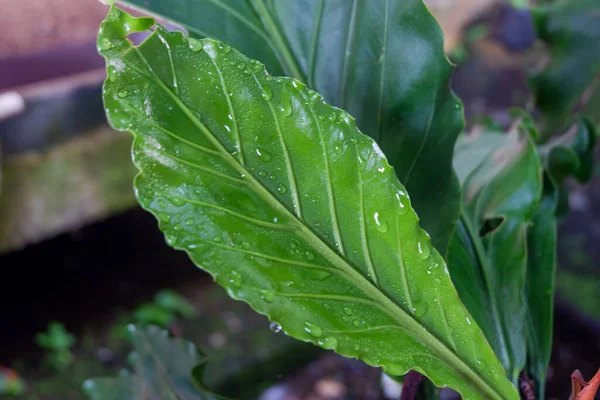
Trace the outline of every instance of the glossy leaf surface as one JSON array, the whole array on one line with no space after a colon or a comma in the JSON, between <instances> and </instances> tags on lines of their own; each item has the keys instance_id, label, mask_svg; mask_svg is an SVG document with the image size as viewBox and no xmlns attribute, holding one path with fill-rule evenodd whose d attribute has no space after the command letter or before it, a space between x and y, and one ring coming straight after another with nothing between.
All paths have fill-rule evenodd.
<instances>
[{"instance_id":1,"label":"glossy leaf surface","mask_svg":"<svg viewBox=\"0 0 600 400\"><path fill-rule=\"evenodd\" d=\"M84 384L84 389L87 395L93 400L217 400L221 397L204 392L194 386L191 374L192 369L203 361L203 357L192 343L179 339L170 338L168 332L155 326L140 329L132 325L129 328L135 351L129 355L129 360L133 371L114 378L100 378L88 379Z\"/></svg>"},{"instance_id":2,"label":"glossy leaf surface","mask_svg":"<svg viewBox=\"0 0 600 400\"><path fill-rule=\"evenodd\" d=\"M600 80L600 6L597 0L562 0L546 6L541 6L533 11L535 28L539 38L548 46L550 61L541 71L534 73L531 79L531 84L535 95L536 101L546 120L546 129L555 130L563 125L562 120L571 110L581 98L592 94L584 94L594 80ZM598 88L598 81L593 85Z\"/></svg>"},{"instance_id":3,"label":"glossy leaf surface","mask_svg":"<svg viewBox=\"0 0 600 400\"><path fill-rule=\"evenodd\" d=\"M375 142L358 131L352 118L343 111L326 104L319 95L291 78L271 78L259 63L216 41L185 38L180 32L169 33L157 25L155 32L137 48L125 39L130 32L151 29L152 19L136 19L114 8L101 27L98 45L108 64L108 77L104 87L104 100L110 123L117 129L134 132L133 158L140 171L134 184L141 205L156 215L170 245L186 251L195 263L209 272L234 298L241 299L282 326L289 335L384 368L388 373L400 375L412 368L427 374L437 385L450 385L469 399L516 399L517 395L483 335L458 298L441 257L431 245L427 234L420 228L406 192Z\"/></svg>"},{"instance_id":4,"label":"glossy leaf surface","mask_svg":"<svg viewBox=\"0 0 600 400\"><path fill-rule=\"evenodd\" d=\"M463 211L457 232L451 243L448 259L451 274L462 300L481 327L504 366L510 380L516 384L526 361L526 311L524 289L527 266L527 238L528 226L537 208L542 188L541 164L534 146L527 138L517 132L506 135L498 132L481 132L477 135L461 137L456 149L455 168L463 186Z\"/></svg>"},{"instance_id":5,"label":"glossy leaf surface","mask_svg":"<svg viewBox=\"0 0 600 400\"><path fill-rule=\"evenodd\" d=\"M461 102L452 94L449 84L452 69L444 54L442 31L421 0L238 0L228 1L206 0L178 0L176 6L170 0L124 0L129 3L170 19L186 27L192 36L214 38L232 46L263 63L273 75L284 73L301 81L324 96L326 101L345 110L354 116L361 131L376 139L413 199L413 204L421 219L421 225L431 236L434 245L444 256L458 216L460 195L458 183L452 170L452 154L456 138L463 126Z\"/></svg>"}]
</instances>

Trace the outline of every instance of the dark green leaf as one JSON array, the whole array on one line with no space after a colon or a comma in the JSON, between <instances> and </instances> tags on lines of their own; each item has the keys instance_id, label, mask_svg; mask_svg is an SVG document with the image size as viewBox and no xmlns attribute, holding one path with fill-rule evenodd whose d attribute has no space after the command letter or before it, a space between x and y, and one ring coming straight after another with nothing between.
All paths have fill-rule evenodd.
<instances>
[{"instance_id":1,"label":"dark green leaf","mask_svg":"<svg viewBox=\"0 0 600 400\"><path fill-rule=\"evenodd\" d=\"M291 78L271 78L261 64L216 41L187 39L180 32L168 33L158 25L152 35L137 48L126 39L127 34L152 28L152 20L134 18L114 8L102 25L97 43L108 64L108 78L104 86L104 100L109 120L115 128L134 132L133 159L140 172L134 183L140 204L157 216L169 244L187 252L196 264L210 272L232 297L243 300L281 326L288 335L382 367L391 374L400 375L412 368L423 372L438 385L449 385L470 399L512 399L519 398L481 332L459 300L442 259L420 227L406 192L375 142L357 130L354 120L346 113L325 103L320 96Z\"/></svg>"},{"instance_id":2,"label":"dark green leaf","mask_svg":"<svg viewBox=\"0 0 600 400\"><path fill-rule=\"evenodd\" d=\"M154 304L144 304L139 307L133 312L133 318L135 322L143 326L152 324L160 326L166 328L175 321L175 315L172 311L166 310L161 306Z\"/></svg>"},{"instance_id":3,"label":"dark green leaf","mask_svg":"<svg viewBox=\"0 0 600 400\"><path fill-rule=\"evenodd\" d=\"M451 274L462 300L481 327L504 366L510 380L516 384L526 361L526 310L523 295L527 265L527 236L528 226L538 204L542 187L541 164L535 148L527 136L515 132L507 135L495 132L481 132L477 135L461 137L457 145L454 165L463 186L463 210L456 234L451 242L448 261Z\"/></svg>"},{"instance_id":4,"label":"dark green leaf","mask_svg":"<svg viewBox=\"0 0 600 400\"><path fill-rule=\"evenodd\" d=\"M564 118L572 109L583 95L594 79L600 79L600 8L597 0L561 0L550 5L542 6L533 10L534 22L538 37L547 44L550 58L549 63L541 70L533 74L531 78L531 83L537 103L545 118L545 130L557 131L563 124Z\"/></svg>"},{"instance_id":5,"label":"dark green leaf","mask_svg":"<svg viewBox=\"0 0 600 400\"><path fill-rule=\"evenodd\" d=\"M219 397L195 387L192 380L191 372L194 367L204 361L198 350L192 343L179 339L170 338L168 332L157 327L153 326L143 329L130 325L129 329L135 350L129 357L133 373L124 372L121 376L113 378L100 378L88 379L84 384L84 389L87 395L93 400L176 400L219 400Z\"/></svg>"},{"instance_id":6,"label":"dark green leaf","mask_svg":"<svg viewBox=\"0 0 600 400\"><path fill-rule=\"evenodd\" d=\"M349 112L361 130L375 139L386 154L398 177L410 193L424 229L431 235L434 246L444 255L455 225L459 209L459 187L452 170L452 154L455 141L463 126L461 102L451 93L449 82L452 69L444 54L442 31L421 0L238 0L234 1L200 0L179 0L176 7L169 0L124 0L185 26L192 36L206 36L225 42L265 64L270 72L277 75L282 71L306 84L323 95L326 101Z\"/></svg>"},{"instance_id":7,"label":"dark green leaf","mask_svg":"<svg viewBox=\"0 0 600 400\"><path fill-rule=\"evenodd\" d=\"M596 138L593 125L583 118L564 135L553 140L539 149L545 168L543 196L528 233L528 265L525 292L527 306L528 334L527 352L528 356L527 368L529 373L535 380L539 398L544 398L544 392L546 372L550 359L552 344L553 310L553 298L556 267L556 245L557 215L565 214L568 209L567 196L560 193L566 193L563 183L567 176L572 175L582 182L588 181L592 176L594 160L593 155Z\"/></svg>"},{"instance_id":8,"label":"dark green leaf","mask_svg":"<svg viewBox=\"0 0 600 400\"><path fill-rule=\"evenodd\" d=\"M527 236L527 272L525 288L525 294L527 310L527 369L530 376L534 379L538 398L543 399L545 386L546 372L549 364L552 347L554 286L556 270L556 250L557 222L555 214L555 204L549 191L554 191L552 184L548 179L544 179L544 196L532 220Z\"/></svg>"},{"instance_id":9,"label":"dark green leaf","mask_svg":"<svg viewBox=\"0 0 600 400\"><path fill-rule=\"evenodd\" d=\"M590 180L593 174L594 160L593 152L597 138L595 128L591 122L584 117L575 124L563 135L554 139L545 145L540 147L540 151L547 171L556 185L562 185L566 176L573 176L580 182L586 182Z\"/></svg>"}]
</instances>

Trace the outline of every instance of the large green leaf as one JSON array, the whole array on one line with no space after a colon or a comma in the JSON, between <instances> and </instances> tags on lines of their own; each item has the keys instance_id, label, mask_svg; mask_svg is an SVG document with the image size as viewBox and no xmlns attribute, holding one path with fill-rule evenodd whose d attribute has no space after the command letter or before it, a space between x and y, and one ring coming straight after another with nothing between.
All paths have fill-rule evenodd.
<instances>
[{"instance_id":1,"label":"large green leaf","mask_svg":"<svg viewBox=\"0 0 600 400\"><path fill-rule=\"evenodd\" d=\"M177 0L123 0L128 3L168 18L186 27L191 36L213 38L228 44L265 64L270 72L277 75L282 72L303 82L323 95L326 101L347 111L354 116L361 131L376 139L411 196L423 228L431 235L434 246L444 255L457 220L459 208L459 187L452 170L452 154L455 141L463 126L461 102L452 94L449 85L452 69L444 54L442 31L421 0Z\"/></svg>"},{"instance_id":2,"label":"large green leaf","mask_svg":"<svg viewBox=\"0 0 600 400\"><path fill-rule=\"evenodd\" d=\"M536 102L545 117L545 130L555 131L560 129L564 124L563 120L580 98L591 95L584 93L594 79L600 79L600 7L597 0L562 0L549 5L541 6L533 10L534 22L538 37L547 44L549 51L549 63L542 69L534 73L531 78L531 84L536 98Z\"/></svg>"},{"instance_id":3,"label":"large green leaf","mask_svg":"<svg viewBox=\"0 0 600 400\"><path fill-rule=\"evenodd\" d=\"M527 266L527 238L528 226L536 210L541 193L542 183L541 163L534 146L528 138L516 132L507 135L496 132L481 132L477 135L460 137L456 150L455 168L463 187L463 210L456 234L451 242L448 261L451 274L462 300L483 330L503 365L510 380L516 384L526 361L526 307L524 297L524 289Z\"/></svg>"},{"instance_id":4,"label":"large green leaf","mask_svg":"<svg viewBox=\"0 0 600 400\"><path fill-rule=\"evenodd\" d=\"M126 39L127 34L152 28L153 19L137 19L113 8L101 28L98 43L109 69L104 88L104 101L110 123L117 129L134 132L133 158L140 172L134 183L140 204L157 216L169 244L186 251L195 263L209 272L234 298L241 299L282 326L289 335L384 368L389 374L400 375L412 368L423 372L437 384L453 387L469 399L512 399L519 398L483 335L458 298L440 254L431 245L427 234L420 227L405 190L375 142L360 133L350 115L325 103L319 95L291 78L271 78L259 63L216 41L187 39L180 32L168 33L160 26L137 48Z\"/></svg>"},{"instance_id":5,"label":"large green leaf","mask_svg":"<svg viewBox=\"0 0 600 400\"><path fill-rule=\"evenodd\" d=\"M133 371L124 373L117 377L111 378L99 378L89 379L84 382L84 389L87 395L93 400L218 400L222 398L196 387L193 382L191 370L206 360L192 343L179 339L171 339L167 331L154 326L141 329L131 325L129 329L135 350L129 358Z\"/></svg>"}]
</instances>

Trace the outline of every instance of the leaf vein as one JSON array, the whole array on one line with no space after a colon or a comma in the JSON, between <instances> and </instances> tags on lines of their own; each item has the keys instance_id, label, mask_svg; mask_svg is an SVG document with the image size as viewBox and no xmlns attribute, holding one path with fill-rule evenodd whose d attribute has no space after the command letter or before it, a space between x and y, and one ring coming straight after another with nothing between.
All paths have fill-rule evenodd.
<instances>
[{"instance_id":1,"label":"leaf vein","mask_svg":"<svg viewBox=\"0 0 600 400\"><path fill-rule=\"evenodd\" d=\"M213 208L226 213L233 216L251 223L258 226L275 230L286 231L292 231L295 229L293 226L282 224L277 224L266 221L261 220L241 214L237 212L227 208L210 203L183 197L179 197L179 199L191 204L197 205L203 207Z\"/></svg>"},{"instance_id":2,"label":"leaf vein","mask_svg":"<svg viewBox=\"0 0 600 400\"><path fill-rule=\"evenodd\" d=\"M245 17L232 8L226 5L224 1L212 0L207 0L212 3L216 6L221 8L225 11L229 13L264 39L266 42L271 43L271 40L267 34L262 29L258 27L250 21Z\"/></svg>"},{"instance_id":3,"label":"leaf vein","mask_svg":"<svg viewBox=\"0 0 600 400\"><path fill-rule=\"evenodd\" d=\"M339 94L340 99L339 100L340 108L344 109L345 101L345 90L347 85L348 61L350 57L350 49L353 39L357 16L357 0L353 0L351 11L350 22L348 26L346 41L344 52L344 56L343 60Z\"/></svg>"},{"instance_id":4,"label":"leaf vein","mask_svg":"<svg viewBox=\"0 0 600 400\"><path fill-rule=\"evenodd\" d=\"M359 182L360 182L358 186L359 190L360 214L360 224L361 244L363 251L364 258L367 265L368 270L368 274L376 286L379 286L376 271L373 262L369 246L366 230L366 221L364 201L364 192L362 182L363 182L362 177L361 166L357 165L357 170ZM358 151L355 146L356 153L358 153Z\"/></svg>"},{"instance_id":5,"label":"leaf vein","mask_svg":"<svg viewBox=\"0 0 600 400\"><path fill-rule=\"evenodd\" d=\"M156 147L153 147L153 151L154 150L176 161L186 165L193 168L203 171L218 177L223 178L242 185L247 185L247 182L241 179L233 177L210 168L199 165L176 156L172 154L162 150Z\"/></svg>"},{"instance_id":6,"label":"leaf vein","mask_svg":"<svg viewBox=\"0 0 600 400\"><path fill-rule=\"evenodd\" d=\"M205 243L210 246L213 246L225 249L231 251L237 252L250 255L254 257L262 258L271 261L283 264L309 269L329 272L330 273L340 273L340 271L336 269L329 267L285 259L268 255L263 253L250 251L251 250L242 249L237 247L219 243L212 242L196 237L195 238Z\"/></svg>"},{"instance_id":7,"label":"leaf vein","mask_svg":"<svg viewBox=\"0 0 600 400\"><path fill-rule=\"evenodd\" d=\"M400 276L402 281L402 285L409 310L413 313L413 302L409 287L408 286L408 280L406 274L405 265L402 250L402 244L400 238L400 229L399 224L398 217L397 214L395 218L396 226L396 230L398 249L397 254L398 252L400 271Z\"/></svg>"},{"instance_id":8,"label":"leaf vein","mask_svg":"<svg viewBox=\"0 0 600 400\"><path fill-rule=\"evenodd\" d=\"M163 132L172 138L195 149L199 150L203 152L221 157L222 155L218 151L210 149L195 143L187 140L178 135L172 131L159 125L155 120L146 116L133 107L132 107L130 103L125 101L121 101L122 104L125 105L128 110L134 113L142 118L146 122L150 125Z\"/></svg>"},{"instance_id":9,"label":"leaf vein","mask_svg":"<svg viewBox=\"0 0 600 400\"><path fill-rule=\"evenodd\" d=\"M319 48L318 43L319 35L321 26L324 7L324 0L319 0L318 8L315 15L315 19L311 43L311 47L310 54L308 70L308 83L307 81L309 87L315 87L315 67L317 52Z\"/></svg>"},{"instance_id":10,"label":"leaf vein","mask_svg":"<svg viewBox=\"0 0 600 400\"><path fill-rule=\"evenodd\" d=\"M377 111L377 123L376 140L379 144L381 138L383 122L382 120L383 116L383 97L385 78L386 70L385 66L386 60L387 44L388 30L389 8L389 0L385 0L385 11L384 22L383 39L382 52L380 61L381 67L381 75L379 85L379 91Z\"/></svg>"},{"instance_id":11,"label":"leaf vein","mask_svg":"<svg viewBox=\"0 0 600 400\"><path fill-rule=\"evenodd\" d=\"M432 122L435 114L436 108L437 94L437 90L434 90L433 94L432 103L432 107L423 139L418 150L415 155L414 159L413 159L402 183L407 187L415 166L420 156L424 149L429 137L431 129ZM438 85L439 73L434 74L435 79L433 87L437 87Z\"/></svg>"},{"instance_id":12,"label":"leaf vein","mask_svg":"<svg viewBox=\"0 0 600 400\"><path fill-rule=\"evenodd\" d=\"M221 70L215 61L209 53L209 58L214 66L219 76L221 84L224 97L225 97L234 127L235 140L238 147L237 149L237 157L241 164L245 164L243 148L236 115L233 108Z\"/></svg>"},{"instance_id":13,"label":"leaf vein","mask_svg":"<svg viewBox=\"0 0 600 400\"><path fill-rule=\"evenodd\" d=\"M295 172L291 160L289 150L285 141L283 133L281 129L280 122L271 101L267 100L275 124L286 166L288 179L292 196L292 201L296 215L300 220L302 217L301 205L297 185ZM251 73L258 87L263 90L261 85L254 73Z\"/></svg>"},{"instance_id":14,"label":"leaf vein","mask_svg":"<svg viewBox=\"0 0 600 400\"><path fill-rule=\"evenodd\" d=\"M315 123L318 132L324 160L325 164L325 171L327 178L327 195L329 206L329 210L332 221L333 232L336 246L342 255L345 255L345 253L341 231L337 214L337 209L334 196L333 185L331 177L331 171L327 152L324 140L324 135L318 119L315 115L314 110L309 104L307 107L313 120ZM305 101L308 101L305 94L301 92L301 95Z\"/></svg>"}]
</instances>

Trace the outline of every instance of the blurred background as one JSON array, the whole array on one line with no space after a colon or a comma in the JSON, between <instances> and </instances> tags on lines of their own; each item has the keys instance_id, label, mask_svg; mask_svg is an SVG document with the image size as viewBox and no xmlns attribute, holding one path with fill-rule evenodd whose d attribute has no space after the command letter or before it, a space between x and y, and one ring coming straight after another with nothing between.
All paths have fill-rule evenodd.
<instances>
[{"instance_id":1,"label":"blurred background","mask_svg":"<svg viewBox=\"0 0 600 400\"><path fill-rule=\"evenodd\" d=\"M397 385L381 381L379 372L355 360L349 360L290 339L243 303L234 302L184 255L167 247L152 216L138 208L131 185L135 171L130 159L131 137L108 128L102 107L101 87L105 74L103 60L96 52L95 35L108 7L95 0L0 0L0 182L0 398L83 399L81 383L90 376L112 375L125 366L125 356L130 349L125 337L127 323L158 324L197 344L218 367L206 379L232 396L258 388L254 399L381 399L398 397ZM428 0L428 4L445 31L447 56L458 65L452 86L464 102L467 121L486 113L502 126L510 124L509 107L526 105L530 96L526 74L540 59L529 14L500 0ZM577 368L588 378L600 365L600 180L598 167L593 181L584 187L573 183L570 198L572 213L560 224L558 290L555 312L555 342L547 392L551 399L566 399L570 392L570 373Z\"/></svg>"}]
</instances>

